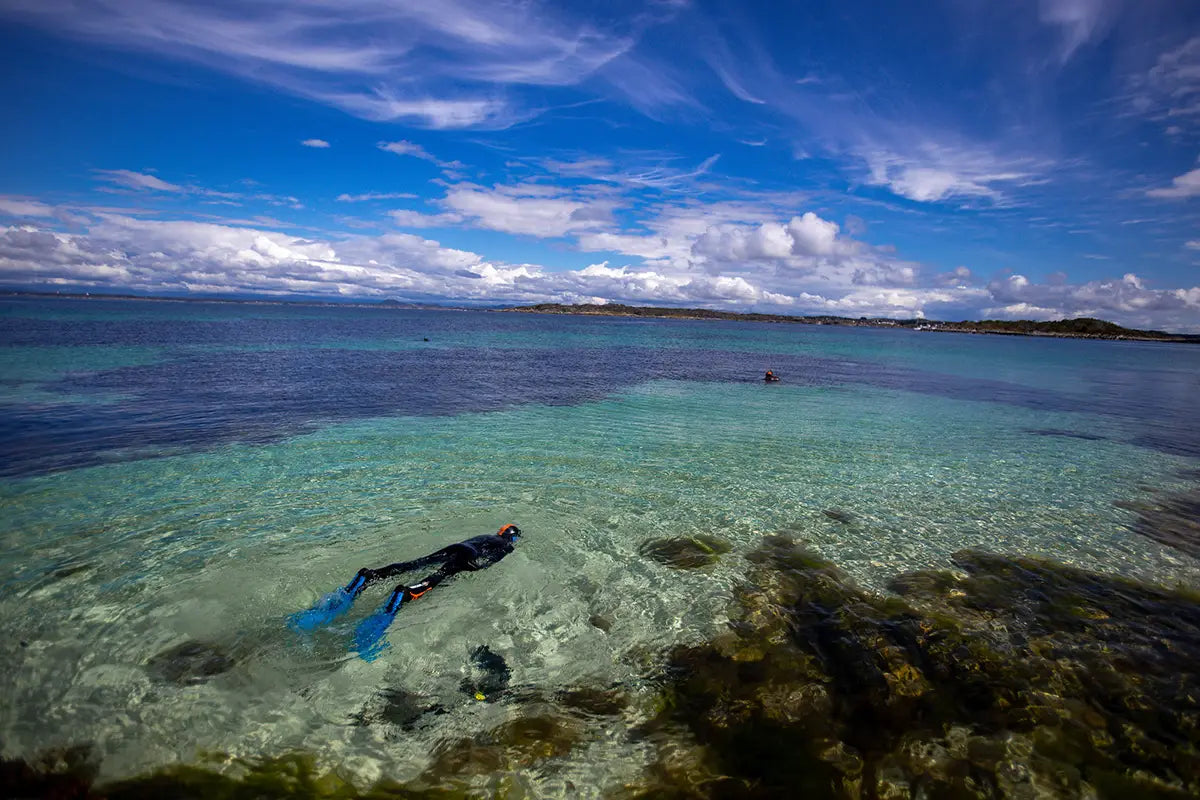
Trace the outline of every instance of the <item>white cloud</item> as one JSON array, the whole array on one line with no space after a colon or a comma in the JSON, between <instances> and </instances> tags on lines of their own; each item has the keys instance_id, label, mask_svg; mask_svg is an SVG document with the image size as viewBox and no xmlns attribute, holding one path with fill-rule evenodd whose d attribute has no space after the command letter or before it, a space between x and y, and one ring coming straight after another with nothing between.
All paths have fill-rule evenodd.
<instances>
[{"instance_id":1,"label":"white cloud","mask_svg":"<svg viewBox=\"0 0 1200 800\"><path fill-rule=\"evenodd\" d=\"M400 199L418 199L416 194L404 192L370 192L356 195L344 193L335 198L337 202L347 202L352 203L370 201Z\"/></svg>"},{"instance_id":2,"label":"white cloud","mask_svg":"<svg viewBox=\"0 0 1200 800\"><path fill-rule=\"evenodd\" d=\"M1173 199L1183 199L1200 196L1200 167L1189 172L1174 178L1170 187L1152 189L1147 191L1146 195L1150 197Z\"/></svg>"},{"instance_id":3,"label":"white cloud","mask_svg":"<svg viewBox=\"0 0 1200 800\"><path fill-rule=\"evenodd\" d=\"M1200 117L1200 34L1191 38L1180 46L1161 55L1154 66L1149 72L1144 82L1146 93L1139 96L1139 100L1157 116L1175 119L1177 123L1174 127L1181 132L1181 124L1195 125Z\"/></svg>"},{"instance_id":4,"label":"white cloud","mask_svg":"<svg viewBox=\"0 0 1200 800\"><path fill-rule=\"evenodd\" d=\"M1190 240L1185 243L1185 248L1196 250L1200 250L1200 240Z\"/></svg>"},{"instance_id":5,"label":"white cloud","mask_svg":"<svg viewBox=\"0 0 1200 800\"><path fill-rule=\"evenodd\" d=\"M36 3L5 3L0 14L69 36L194 62L328 104L367 119L405 121L434 128L501 127L537 111L519 108L502 90L508 85L572 86L598 74L632 49L645 29L677 13L668 3L630 15L613 14L603 21L576 19L563 8L541 2L496 4L485 0L445 0L434 5L422 0L312 0L251 6L198 4L182 0L149 0L137 3L79 2L75 0L40 0Z\"/></svg>"},{"instance_id":6,"label":"white cloud","mask_svg":"<svg viewBox=\"0 0 1200 800\"><path fill-rule=\"evenodd\" d=\"M869 184L888 187L895 194L919 202L937 202L955 198L983 198L995 203L1004 201L1004 185L1027 185L1036 180L1028 163L1002 161L984 150L966 150L925 142L917 147L908 155L900 155L886 150L868 149L862 154L869 166Z\"/></svg>"},{"instance_id":7,"label":"white cloud","mask_svg":"<svg viewBox=\"0 0 1200 800\"><path fill-rule=\"evenodd\" d=\"M807 212L801 216L792 218L787 227L794 243L793 248L797 254L818 255L831 255L834 251L839 228L836 223L822 219L812 212Z\"/></svg>"},{"instance_id":8,"label":"white cloud","mask_svg":"<svg viewBox=\"0 0 1200 800\"><path fill-rule=\"evenodd\" d=\"M715 204L707 216L701 204L663 207L651 223L662 238L589 230L578 237L628 237L628 249L645 249L649 260L639 265L604 262L572 270L551 270L535 264L502 263L410 233L306 237L283 233L247 221L234 224L136 218L103 210L74 218L80 232L67 233L31 224L0 229L0 283L33 287L120 291L364 297L398 296L418 300L519 303L604 301L885 317L939 317L939 310L952 310L953 318L988 316L1050 318L1096 316L1139 328L1196 329L1200 310L1200 287L1157 290L1133 272L1120 279L1070 284L1063 275L1051 276L1042 285L1018 274L977 287L968 267L924 277L920 266L854 240L811 211L792 216L790 222L737 223L753 206ZM490 200L515 200L523 213L526 203L563 203L562 196L527 194L530 187L500 187L484 193ZM541 219L551 226L571 227L570 214L555 205ZM512 209L485 209L494 224ZM443 215L421 215L416 221L430 224ZM48 207L49 213L64 219L65 209Z\"/></svg>"},{"instance_id":9,"label":"white cloud","mask_svg":"<svg viewBox=\"0 0 1200 800\"><path fill-rule=\"evenodd\" d=\"M609 160L604 158L586 157L573 161L562 161L554 159L544 159L539 162L540 166L553 174L564 177L584 178L633 188L666 189L676 189L691 184L695 178L707 175L720 158L720 154L711 155L693 169L682 169L672 166L671 162L679 160L676 155L646 153L625 167L618 168Z\"/></svg>"},{"instance_id":10,"label":"white cloud","mask_svg":"<svg viewBox=\"0 0 1200 800\"><path fill-rule=\"evenodd\" d=\"M54 217L54 208L42 202L21 197L7 196L0 196L0 214L18 217Z\"/></svg>"},{"instance_id":11,"label":"white cloud","mask_svg":"<svg viewBox=\"0 0 1200 800\"><path fill-rule=\"evenodd\" d=\"M1169 289L1151 289L1137 274L1127 273L1120 279L1097 280L1082 284L1051 283L1037 284L1019 274L989 283L988 289L998 306L986 309L987 313L1009 316L1020 315L1022 309L1039 309L1058 318L1081 316L1098 317L1140 327L1167 325L1196 327L1197 316L1200 312L1200 287Z\"/></svg>"},{"instance_id":12,"label":"white cloud","mask_svg":"<svg viewBox=\"0 0 1200 800\"><path fill-rule=\"evenodd\" d=\"M394 210L387 212L397 226L419 228L441 227L454 224L462 221L462 216L454 213L428 214L410 210Z\"/></svg>"},{"instance_id":13,"label":"white cloud","mask_svg":"<svg viewBox=\"0 0 1200 800\"><path fill-rule=\"evenodd\" d=\"M1067 62L1078 49L1108 29L1113 17L1116 4L1110 1L1100 0L1039 0L1039 17L1042 23L1056 26L1060 29L1061 37L1058 56L1061 63Z\"/></svg>"},{"instance_id":14,"label":"white cloud","mask_svg":"<svg viewBox=\"0 0 1200 800\"><path fill-rule=\"evenodd\" d=\"M151 174L141 173L123 169L117 170L103 170L99 169L93 171L101 180L130 189L180 193L186 191L183 186L164 181Z\"/></svg>"},{"instance_id":15,"label":"white cloud","mask_svg":"<svg viewBox=\"0 0 1200 800\"><path fill-rule=\"evenodd\" d=\"M490 189L464 184L449 188L442 203L450 210L473 222L476 226L499 231L543 237L558 237L573 233L602 229L611 225L611 216L615 203L611 200L572 195L555 188L531 185L497 187Z\"/></svg>"},{"instance_id":16,"label":"white cloud","mask_svg":"<svg viewBox=\"0 0 1200 800\"><path fill-rule=\"evenodd\" d=\"M328 148L331 146L329 142L321 139L312 138L314 139L307 139L302 141L301 145L306 147L322 149Z\"/></svg>"},{"instance_id":17,"label":"white cloud","mask_svg":"<svg viewBox=\"0 0 1200 800\"><path fill-rule=\"evenodd\" d=\"M405 155L428 161L435 164L444 169L454 169L463 167L462 162L454 161L445 162L432 155L420 145L404 140L390 142L378 142L377 147L382 150L398 155Z\"/></svg>"}]
</instances>

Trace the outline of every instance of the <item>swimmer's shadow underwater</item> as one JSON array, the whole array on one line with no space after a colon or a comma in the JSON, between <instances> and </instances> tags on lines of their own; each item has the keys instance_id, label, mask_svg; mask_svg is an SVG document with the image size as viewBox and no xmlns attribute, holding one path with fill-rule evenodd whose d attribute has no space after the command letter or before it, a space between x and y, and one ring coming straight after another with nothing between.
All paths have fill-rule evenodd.
<instances>
[{"instance_id":1,"label":"swimmer's shadow underwater","mask_svg":"<svg viewBox=\"0 0 1200 800\"><path fill-rule=\"evenodd\" d=\"M382 725L409 732L428 723L430 718L450 713L453 709L432 697L400 688L386 688L377 693L357 712L350 717L351 723L358 726ZM537 695L533 687L511 687L511 671L504 657L494 652L486 645L479 645L470 651L464 675L459 684L459 691L473 702L521 701Z\"/></svg>"},{"instance_id":2,"label":"swimmer's shadow underwater","mask_svg":"<svg viewBox=\"0 0 1200 800\"><path fill-rule=\"evenodd\" d=\"M386 603L378 611L361 621L355 629L353 648L363 660L374 661L389 645L384 636L403 604L417 600L443 582L463 572L479 571L497 563L513 551L513 543L522 535L517 525L505 524L494 534L477 536L441 549L431 554L411 561L394 563L378 569L362 568L348 584L323 596L310 608L288 617L288 626L296 632L307 633L333 622L350 610L359 594L369 585L436 564L440 565L436 571L414 584L396 586Z\"/></svg>"}]
</instances>

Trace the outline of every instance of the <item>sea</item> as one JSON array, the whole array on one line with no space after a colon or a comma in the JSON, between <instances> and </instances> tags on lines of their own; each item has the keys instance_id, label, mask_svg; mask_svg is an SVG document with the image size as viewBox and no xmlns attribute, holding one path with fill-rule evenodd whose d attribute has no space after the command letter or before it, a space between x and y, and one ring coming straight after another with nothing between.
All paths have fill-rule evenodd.
<instances>
[{"instance_id":1,"label":"sea","mask_svg":"<svg viewBox=\"0 0 1200 800\"><path fill-rule=\"evenodd\" d=\"M653 695L646 668L658 652L718 635L750 566L744 557L765 535L786 531L865 588L887 594L890 579L912 570L952 568L951 555L966 548L1037 558L1171 587L1200 588L1200 560L1137 532L1135 508L1200 484L1200 345L959 334L885 328L318 305L11 297L0 298L0 757L31 759L60 747L87 746L107 781L222 755L230 762L302 751L359 786L421 774L442 742L477 736L512 716L513 704L462 690L484 648L503 662L508 688L546 696L577 686L620 687L636 700L609 733L524 776L527 796L599 796L643 770L653 755L629 730L639 724L637 697ZM354 626L385 602L391 585L370 586L347 615L310 631L291 628L287 620L366 568L411 559L512 522L524 533L510 556L486 570L460 575L399 612L377 657L367 660L354 650ZM648 543L704 535L729 544L716 562L685 570L647 556ZM372 724L380 698L403 695L430 712Z\"/></svg>"}]
</instances>

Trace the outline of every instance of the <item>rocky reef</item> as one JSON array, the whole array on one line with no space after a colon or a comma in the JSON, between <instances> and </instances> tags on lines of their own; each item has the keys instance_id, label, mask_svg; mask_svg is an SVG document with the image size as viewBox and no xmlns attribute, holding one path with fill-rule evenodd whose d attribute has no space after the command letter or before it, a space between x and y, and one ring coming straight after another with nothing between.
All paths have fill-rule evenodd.
<instances>
[{"instance_id":1,"label":"rocky reef","mask_svg":"<svg viewBox=\"0 0 1200 800\"><path fill-rule=\"evenodd\" d=\"M485 647L474 650L464 692L498 702L504 719L479 736L440 740L424 772L402 783L384 779L365 789L302 752L248 761L215 756L212 765L174 765L146 775L98 786L85 748L48 755L35 762L0 761L0 796L140 798L524 798L545 793L544 779L570 794L575 788L559 769L594 742L622 737L653 757L649 768L630 765L631 783L610 792L612 800L656 799L817 798L880 800L963 798L1184 798L1200 796L1200 594L1155 587L1040 560L964 550L953 557L955 569L912 572L895 578L891 594L871 593L789 536L766 536L749 554L748 582L734 595L731 626L711 641L634 658L646 671L638 687L612 685L543 691L535 687L510 687L507 663ZM352 719L355 725L388 725L399 738L452 710L397 689L384 691ZM692 548L671 543L671 558Z\"/></svg>"},{"instance_id":2,"label":"rocky reef","mask_svg":"<svg viewBox=\"0 0 1200 800\"><path fill-rule=\"evenodd\" d=\"M642 798L915 798L1194 797L1200 794L1200 608L1199 598L1041 561L966 551L953 557L962 572L928 571L901 576L892 585L898 596L880 596L859 589L833 566L784 536L768 537L750 559L757 564L731 630L707 644L673 650L662 675L664 708L645 730L663 753L657 766L627 796Z\"/></svg>"}]
</instances>

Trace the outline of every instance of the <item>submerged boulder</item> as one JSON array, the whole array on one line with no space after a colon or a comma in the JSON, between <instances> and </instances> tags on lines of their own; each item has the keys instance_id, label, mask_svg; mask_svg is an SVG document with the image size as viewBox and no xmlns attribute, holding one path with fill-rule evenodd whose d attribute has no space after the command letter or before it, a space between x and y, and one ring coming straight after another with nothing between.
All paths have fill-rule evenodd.
<instances>
[{"instance_id":1,"label":"submerged boulder","mask_svg":"<svg viewBox=\"0 0 1200 800\"><path fill-rule=\"evenodd\" d=\"M720 555L731 551L731 545L723 539L708 534L698 534L689 536L667 537L651 540L642 544L639 548L639 553L669 567L680 569L693 569L709 565L716 562Z\"/></svg>"},{"instance_id":2,"label":"submerged boulder","mask_svg":"<svg viewBox=\"0 0 1200 800\"><path fill-rule=\"evenodd\" d=\"M171 683L182 686L201 684L215 676L228 671L235 665L236 659L220 645L198 640L189 640L156 654L145 665L151 678L161 683Z\"/></svg>"}]
</instances>

